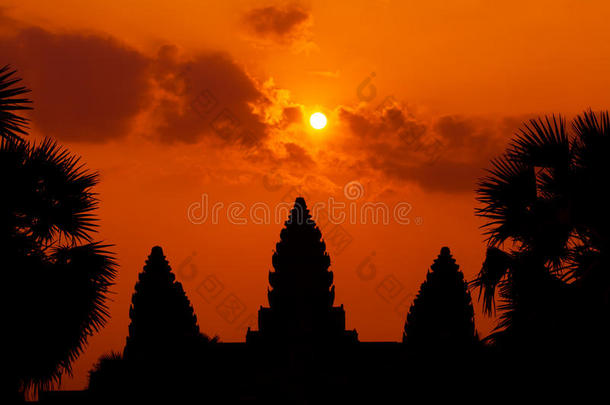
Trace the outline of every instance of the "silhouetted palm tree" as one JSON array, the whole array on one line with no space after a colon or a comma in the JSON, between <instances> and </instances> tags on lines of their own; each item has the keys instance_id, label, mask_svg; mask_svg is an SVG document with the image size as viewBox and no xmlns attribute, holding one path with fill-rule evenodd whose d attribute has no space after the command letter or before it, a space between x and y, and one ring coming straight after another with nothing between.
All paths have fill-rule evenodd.
<instances>
[{"instance_id":1,"label":"silhouetted palm tree","mask_svg":"<svg viewBox=\"0 0 610 405\"><path fill-rule=\"evenodd\" d=\"M108 317L105 301L116 272L113 255L106 250L106 246L92 240L92 233L96 227L96 219L93 212L97 206L97 200L92 188L98 183L98 174L85 169L79 159L51 140L31 145L26 142L3 139L0 145L0 188L2 195L0 202L0 256L2 260L4 295L7 300L7 317L4 321L4 336L8 338L5 364L11 375L13 393L46 388L60 381L62 374L71 370L71 364L83 350L89 337L103 326Z\"/></svg>"},{"instance_id":2,"label":"silhouetted palm tree","mask_svg":"<svg viewBox=\"0 0 610 405\"><path fill-rule=\"evenodd\" d=\"M489 339L496 340L510 336L517 339L538 337L543 345L549 334L562 328L562 336L573 327L567 319L584 301L591 305L579 308L593 318L592 313L607 310L609 293L608 248L610 224L606 201L606 177L610 171L610 122L608 111L598 114L588 111L574 119L570 133L562 117L548 117L531 121L523 127L504 155L493 161L489 175L481 180L477 191L482 207L477 210L477 214L487 219L488 251L481 271L473 284L483 296L484 311L489 314L498 309L502 312L499 324ZM497 307L494 300L497 289L501 302Z\"/></svg>"},{"instance_id":3,"label":"silhouetted palm tree","mask_svg":"<svg viewBox=\"0 0 610 405\"><path fill-rule=\"evenodd\" d=\"M31 90L23 86L16 86L22 80L13 76L16 72L7 65L0 68L0 138L10 140L20 140L22 135L26 135L25 131L28 120L16 114L15 112L31 109L27 104L32 102L28 99L19 97Z\"/></svg>"},{"instance_id":4,"label":"silhouetted palm tree","mask_svg":"<svg viewBox=\"0 0 610 405\"><path fill-rule=\"evenodd\" d=\"M89 374L89 383L88 390L98 399L101 397L117 398L117 393L124 392L128 383L129 376L126 363L121 353L112 352L111 353L102 355Z\"/></svg>"}]
</instances>

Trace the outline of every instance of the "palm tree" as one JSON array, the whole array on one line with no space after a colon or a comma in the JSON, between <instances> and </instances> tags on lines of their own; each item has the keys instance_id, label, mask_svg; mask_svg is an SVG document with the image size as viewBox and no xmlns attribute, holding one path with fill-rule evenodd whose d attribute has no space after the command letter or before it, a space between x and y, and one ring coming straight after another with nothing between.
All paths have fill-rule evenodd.
<instances>
[{"instance_id":1,"label":"palm tree","mask_svg":"<svg viewBox=\"0 0 610 405\"><path fill-rule=\"evenodd\" d=\"M121 353L111 352L110 353L102 355L89 373L89 384L88 389L89 393L93 395L95 400L98 402L102 399L118 398L120 394L123 398L130 378L127 364Z\"/></svg>"},{"instance_id":2,"label":"palm tree","mask_svg":"<svg viewBox=\"0 0 610 405\"><path fill-rule=\"evenodd\" d=\"M35 392L59 383L62 375L71 372L71 364L85 348L88 337L99 330L109 317L105 301L116 273L116 264L106 245L93 241L92 234L96 228L96 219L93 213L97 206L97 198L91 189L98 183L98 174L85 169L78 158L48 139L34 145L8 136L0 142L0 187L2 194L0 201L0 256L2 260L3 294L6 298L7 316L3 322L8 340L5 364L11 375L12 395L18 398L31 389ZM3 121L0 128L11 127L9 118L9 124Z\"/></svg>"},{"instance_id":3,"label":"palm tree","mask_svg":"<svg viewBox=\"0 0 610 405\"><path fill-rule=\"evenodd\" d=\"M590 320L595 312L607 310L609 287L608 256L608 232L610 223L605 196L606 175L610 172L610 160L605 157L610 150L610 122L608 112L595 113L588 111L573 119L571 132L567 127L563 118L554 116L532 120L522 128L507 150L500 158L493 160L488 175L479 181L478 200L482 205L476 214L488 220L485 225L488 244L486 259L478 276L472 283L482 296L484 309L487 314L495 313L496 309L501 311L500 320L494 332L488 339L497 343L510 339L517 342L521 339L538 340L542 344L548 341L549 336L574 327L567 318L578 310L582 319L585 311ZM494 302L497 291L501 302Z\"/></svg>"},{"instance_id":4,"label":"palm tree","mask_svg":"<svg viewBox=\"0 0 610 405\"><path fill-rule=\"evenodd\" d=\"M0 68L0 138L11 140L20 140L22 135L26 135L25 131L28 120L14 113L16 112L31 109L27 104L32 102L28 99L18 97L31 91L23 86L15 86L22 80L13 76L16 72L7 65Z\"/></svg>"}]
</instances>

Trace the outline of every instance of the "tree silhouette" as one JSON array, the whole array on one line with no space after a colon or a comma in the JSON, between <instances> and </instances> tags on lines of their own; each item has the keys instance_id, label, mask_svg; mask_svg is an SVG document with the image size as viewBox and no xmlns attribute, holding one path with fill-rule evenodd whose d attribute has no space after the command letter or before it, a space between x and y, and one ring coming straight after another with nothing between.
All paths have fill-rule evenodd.
<instances>
[{"instance_id":1,"label":"tree silhouette","mask_svg":"<svg viewBox=\"0 0 610 405\"><path fill-rule=\"evenodd\" d=\"M475 331L474 312L467 284L448 247L443 247L437 259L435 259L408 313L404 329L403 341L411 351L443 353L461 351L472 349L478 339Z\"/></svg>"},{"instance_id":2,"label":"tree silhouette","mask_svg":"<svg viewBox=\"0 0 610 405\"><path fill-rule=\"evenodd\" d=\"M22 393L31 388L38 390L59 382L62 374L71 370L71 364L83 350L89 337L104 325L108 317L105 300L116 273L116 265L106 246L92 240L92 233L97 225L93 212L97 206L97 200L92 190L98 181L97 173L86 170L78 158L48 139L39 144L3 139L0 145L0 187L2 194L0 201L0 255L3 259L4 294L10 307L5 323L8 352L6 364L11 374L9 379L14 393Z\"/></svg>"},{"instance_id":3,"label":"tree silhouette","mask_svg":"<svg viewBox=\"0 0 610 405\"><path fill-rule=\"evenodd\" d=\"M89 373L89 384L88 389L90 394L96 399L109 399L118 396L117 394L124 393L128 388L129 373L127 368L127 364L120 353L111 352L100 357L100 358Z\"/></svg>"},{"instance_id":4,"label":"tree silhouette","mask_svg":"<svg viewBox=\"0 0 610 405\"><path fill-rule=\"evenodd\" d=\"M129 360L144 361L148 358L157 360L161 357L171 357L179 351L185 351L192 350L206 338L200 332L196 316L180 282L176 281L168 262L165 257L161 247L154 246L149 256L136 284L129 313L131 321L124 353L125 358Z\"/></svg>"},{"instance_id":5,"label":"tree silhouette","mask_svg":"<svg viewBox=\"0 0 610 405\"><path fill-rule=\"evenodd\" d=\"M272 263L275 271L269 273L269 283L271 288L268 292L269 309L261 307L259 314L260 334L265 338L286 340L339 339L349 336L355 340L355 332L345 332L345 313L342 307L333 307L335 294L333 283L333 272L329 271L330 259L320 231L313 220L303 198L296 198L295 204L280 234L280 238L272 258ZM250 339L254 338L254 333L249 331Z\"/></svg>"},{"instance_id":6,"label":"tree silhouette","mask_svg":"<svg viewBox=\"0 0 610 405\"><path fill-rule=\"evenodd\" d=\"M509 340L547 348L550 342L559 341L553 336L563 336L566 341L578 334L592 338L601 334L591 330L601 324L598 319L607 319L610 280L608 255L610 218L605 202L605 184L610 165L607 155L610 150L610 119L607 111L597 114L587 111L573 120L570 132L561 116L534 120L526 123L502 157L493 161L489 175L481 180L477 192L481 206L476 213L488 220L486 224L489 248L482 269L473 284L482 296L485 313L491 314L496 310L495 295L499 290L501 317L497 327L489 339L496 342ZM507 251L499 249L505 244L513 248ZM583 333L583 328L588 328L590 333Z\"/></svg>"},{"instance_id":7,"label":"tree silhouette","mask_svg":"<svg viewBox=\"0 0 610 405\"><path fill-rule=\"evenodd\" d=\"M26 134L27 119L16 114L16 112L31 109L27 104L32 102L28 99L19 97L31 90L23 86L15 86L22 80L12 76L17 72L11 69L7 64L6 66L0 68L0 137L4 140L21 140L21 136Z\"/></svg>"}]
</instances>

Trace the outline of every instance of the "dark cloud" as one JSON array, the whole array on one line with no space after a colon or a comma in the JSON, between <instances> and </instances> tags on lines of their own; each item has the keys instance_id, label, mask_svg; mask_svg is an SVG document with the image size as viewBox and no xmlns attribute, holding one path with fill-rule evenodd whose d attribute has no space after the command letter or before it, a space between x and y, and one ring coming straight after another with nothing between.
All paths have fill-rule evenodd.
<instances>
[{"instance_id":1,"label":"dark cloud","mask_svg":"<svg viewBox=\"0 0 610 405\"><path fill-rule=\"evenodd\" d=\"M404 160L395 157L391 158L375 156L372 155L368 157L368 164L373 168L379 170L390 179L401 181L413 181L419 184L423 188L428 191L449 193L472 192L475 188L476 182L478 178L482 173L482 168L471 162L467 163L450 161L451 160L440 159L434 162L428 162L418 165L410 164Z\"/></svg>"},{"instance_id":2,"label":"dark cloud","mask_svg":"<svg viewBox=\"0 0 610 405\"><path fill-rule=\"evenodd\" d=\"M0 39L0 54L18 70L26 85L33 90L31 94L35 108L32 114L33 125L43 133L64 140L97 142L124 136L129 130L133 118L144 106L149 98L149 85L147 78L148 60L144 56L109 37L75 34L56 34L36 27L27 27Z\"/></svg>"},{"instance_id":3,"label":"dark cloud","mask_svg":"<svg viewBox=\"0 0 610 405\"><path fill-rule=\"evenodd\" d=\"M306 27L311 18L309 11L295 4L292 4L281 7L276 5L252 9L243 15L243 21L249 31L259 38L272 40L281 43L291 43L305 39L309 34Z\"/></svg>"},{"instance_id":4,"label":"dark cloud","mask_svg":"<svg viewBox=\"0 0 610 405\"><path fill-rule=\"evenodd\" d=\"M286 157L281 161L289 164L298 166L301 168L309 168L316 165L312 158L304 148L294 143L285 143L284 147L287 153Z\"/></svg>"},{"instance_id":5,"label":"dark cloud","mask_svg":"<svg viewBox=\"0 0 610 405\"><path fill-rule=\"evenodd\" d=\"M154 77L162 91L161 101L154 112L155 119L159 122L158 131L163 142L177 142L194 143L207 136L212 136L228 143L238 143L248 146L258 144L266 135L266 126L261 117L254 113L251 105L269 102L251 77L250 77L224 53L214 52L199 55L189 60L180 60L173 47L163 47L159 53Z\"/></svg>"},{"instance_id":6,"label":"dark cloud","mask_svg":"<svg viewBox=\"0 0 610 405\"><path fill-rule=\"evenodd\" d=\"M180 60L173 47L165 47L159 52L154 77L162 91L161 101L153 113L159 121L158 132L163 142L177 142L194 143L207 136L212 136L228 143L237 143L248 146L258 144L266 135L267 126L261 117L254 113L252 105L264 105L270 102L250 76L224 53L214 52L199 55L189 60Z\"/></svg>"},{"instance_id":7,"label":"dark cloud","mask_svg":"<svg viewBox=\"0 0 610 405\"><path fill-rule=\"evenodd\" d=\"M207 52L196 55L187 60L181 57L176 46L165 46L152 58L123 44L112 37L79 33L55 33L36 27L27 26L6 18L0 13L3 34L0 38L0 55L18 70L26 85L32 89L31 96L34 102L31 124L43 134L67 141L101 142L126 136L132 128L136 117L141 113L146 117L145 128L137 129L151 131L163 142L195 143L206 137L219 140L221 144L237 144L248 147L260 144L271 124L263 122L263 114L255 113L254 106L264 109L272 103L264 94L264 89L226 54L219 52ZM280 124L285 125L298 118L298 111L288 107Z\"/></svg>"},{"instance_id":8,"label":"dark cloud","mask_svg":"<svg viewBox=\"0 0 610 405\"><path fill-rule=\"evenodd\" d=\"M508 127L518 122L508 119L496 121L473 117L445 116L425 122L400 106L394 105L384 109L374 111L343 108L339 110L340 119L350 128L355 141L352 147L354 155L361 156L360 162L393 180L416 182L426 190L452 193L473 191L477 179L489 164L489 159L500 153L513 131L508 131Z\"/></svg>"},{"instance_id":9,"label":"dark cloud","mask_svg":"<svg viewBox=\"0 0 610 405\"><path fill-rule=\"evenodd\" d=\"M386 109L371 112L367 112L342 108L340 110L340 118L347 122L353 134L360 138L373 139L388 139L388 137L397 137L405 141L413 141L423 139L427 132L427 126L407 112L395 106Z\"/></svg>"},{"instance_id":10,"label":"dark cloud","mask_svg":"<svg viewBox=\"0 0 610 405\"><path fill-rule=\"evenodd\" d=\"M291 107L287 107L283 109L283 120L287 125L300 122L303 118L303 114L301 108L298 106L295 106Z\"/></svg>"},{"instance_id":11,"label":"dark cloud","mask_svg":"<svg viewBox=\"0 0 610 405\"><path fill-rule=\"evenodd\" d=\"M474 122L470 121L457 116L443 116L437 120L434 126L439 135L445 139L449 145L456 146L463 146L475 132Z\"/></svg>"}]
</instances>

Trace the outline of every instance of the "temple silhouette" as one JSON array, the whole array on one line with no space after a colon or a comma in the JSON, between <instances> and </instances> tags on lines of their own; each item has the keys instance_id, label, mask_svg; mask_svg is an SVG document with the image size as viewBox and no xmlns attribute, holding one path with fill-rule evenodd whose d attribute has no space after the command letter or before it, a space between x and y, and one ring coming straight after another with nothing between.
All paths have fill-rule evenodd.
<instances>
[{"instance_id":1,"label":"temple silhouette","mask_svg":"<svg viewBox=\"0 0 610 405\"><path fill-rule=\"evenodd\" d=\"M346 330L346 313L343 305L335 305L334 273L329 270L331 262L324 240L302 197L298 197L282 230L272 258L273 270L268 273L268 307L261 306L258 312L258 330L247 329L244 342L220 342L201 334L191 305L160 247L153 247L137 283L130 308L131 324L123 353L103 356L90 375L90 388L83 392L54 391L40 393L42 403L60 403L105 402L119 398L134 402L160 400L186 402L200 394L200 384L205 383L205 396L212 403L352 403L373 402L399 395L403 381L409 379L421 388L428 383L427 372L439 374L454 372L450 361L440 370L425 370L430 358L421 358L421 347L412 348L408 341L360 342L356 330ZM443 247L410 311L405 331L415 337L424 332L428 341L439 343L434 338L438 317L445 312L446 295L465 298L455 301L466 305L454 320L471 340L475 337L471 302L462 277L448 248ZM433 366L437 366L447 352L438 350L439 344L430 344L429 349L435 353ZM444 286L438 295L436 284Z\"/></svg>"},{"instance_id":2,"label":"temple silhouette","mask_svg":"<svg viewBox=\"0 0 610 405\"><path fill-rule=\"evenodd\" d=\"M402 344L398 342L360 342L356 330L346 330L346 313L343 305L335 306L335 289L333 272L329 270L331 262L322 234L309 212L304 198L298 196L284 226L272 257L273 270L268 273L268 307L262 305L258 312L258 330L247 329L245 343L220 343L218 356L228 363L239 364L244 380L233 379L231 386L235 402L272 403L330 403L359 402L364 396L379 397L379 393L374 394L357 388L390 381L394 378L402 356ZM231 366L223 371L231 375Z\"/></svg>"},{"instance_id":3,"label":"temple silhouette","mask_svg":"<svg viewBox=\"0 0 610 405\"><path fill-rule=\"evenodd\" d=\"M358 341L356 331L345 331L345 312L343 305L334 307L335 289L333 282L333 272L329 271L330 259L320 231L311 217L304 198L298 197L282 232L272 259L274 271L269 273L268 279L271 287L268 291L269 308L261 306L258 312L258 331L247 330L246 342L251 343L305 342L318 343L326 342L339 343Z\"/></svg>"},{"instance_id":4,"label":"temple silhouette","mask_svg":"<svg viewBox=\"0 0 610 405\"><path fill-rule=\"evenodd\" d=\"M160 246L153 247L136 285L130 310L131 324L123 353L103 356L90 375L90 388L83 392L43 392L40 397L42 403L60 403L105 402L119 398L134 402L163 400L177 402L187 402L200 395L200 385L205 383L205 398L212 403L256 403L264 404L305 403L356 403L380 401L401 395L402 383L407 379L422 389L429 383L428 372L447 379L464 371L454 367L460 359L441 349L444 323L452 324L470 344L456 349L469 356L476 345L472 305L462 275L447 247L443 247L409 312L404 342L360 342L356 330L346 330L346 314L343 305L336 306L333 272L329 270L331 262L324 240L302 197L298 197L282 230L272 258L273 270L268 273L268 307L261 306L258 312L258 330L247 329L244 342L220 342L201 334L190 301L174 276ZM407 335L427 341L425 350L418 344L409 343Z\"/></svg>"}]
</instances>

